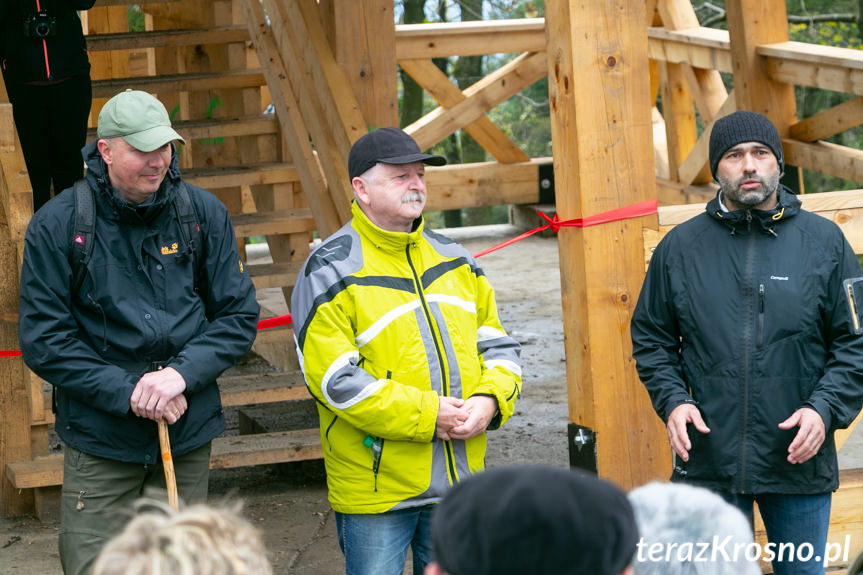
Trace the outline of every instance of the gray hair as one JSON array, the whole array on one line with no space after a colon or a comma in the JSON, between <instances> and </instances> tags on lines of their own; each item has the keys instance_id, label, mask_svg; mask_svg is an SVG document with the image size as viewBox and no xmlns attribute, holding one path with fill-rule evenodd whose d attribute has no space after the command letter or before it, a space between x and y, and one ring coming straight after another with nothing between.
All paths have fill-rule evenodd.
<instances>
[{"instance_id":1,"label":"gray hair","mask_svg":"<svg viewBox=\"0 0 863 575\"><path fill-rule=\"evenodd\" d=\"M754 541L752 529L742 512L716 494L705 489L688 485L653 482L631 491L628 497L634 509L640 537L633 564L636 575L761 575L761 570L753 557L760 556L761 549Z\"/></svg>"}]
</instances>

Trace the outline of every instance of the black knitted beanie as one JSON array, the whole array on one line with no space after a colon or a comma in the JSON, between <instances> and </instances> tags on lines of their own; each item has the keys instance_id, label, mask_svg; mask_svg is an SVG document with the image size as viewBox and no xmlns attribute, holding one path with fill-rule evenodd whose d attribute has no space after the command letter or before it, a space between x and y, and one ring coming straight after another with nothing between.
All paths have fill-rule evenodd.
<instances>
[{"instance_id":1,"label":"black knitted beanie","mask_svg":"<svg viewBox=\"0 0 863 575\"><path fill-rule=\"evenodd\" d=\"M726 151L736 145L745 142L760 142L769 147L776 157L780 168L780 173L784 171L784 157L780 138L776 129L772 122L761 114L744 110L740 110L719 119L715 122L710 135L709 148L709 157L711 173L715 179L718 164Z\"/></svg>"}]
</instances>

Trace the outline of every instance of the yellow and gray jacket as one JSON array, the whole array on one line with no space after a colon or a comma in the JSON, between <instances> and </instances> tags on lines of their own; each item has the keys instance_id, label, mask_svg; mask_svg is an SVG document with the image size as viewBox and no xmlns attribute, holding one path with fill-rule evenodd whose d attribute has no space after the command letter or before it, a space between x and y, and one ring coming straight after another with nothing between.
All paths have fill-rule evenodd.
<instances>
[{"instance_id":1,"label":"yellow and gray jacket","mask_svg":"<svg viewBox=\"0 0 863 575\"><path fill-rule=\"evenodd\" d=\"M505 333L498 318L493 289L472 256L459 244L425 229L420 217L411 233L388 232L376 227L354 203L352 220L313 251L300 273L291 302L297 349L308 387L318 403L330 501L334 510L346 513L376 513L440 501L448 486L484 468L485 433L466 441L436 439L435 424L441 395L465 398L478 394L496 397L499 408L488 429L496 429L511 416L521 386L520 345Z\"/></svg>"}]
</instances>

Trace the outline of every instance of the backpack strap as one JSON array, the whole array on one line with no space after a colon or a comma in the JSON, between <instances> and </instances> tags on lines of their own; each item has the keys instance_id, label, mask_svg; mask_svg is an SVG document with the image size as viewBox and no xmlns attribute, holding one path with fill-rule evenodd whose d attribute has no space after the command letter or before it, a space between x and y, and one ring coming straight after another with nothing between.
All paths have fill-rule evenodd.
<instances>
[{"instance_id":1,"label":"backpack strap","mask_svg":"<svg viewBox=\"0 0 863 575\"><path fill-rule=\"evenodd\" d=\"M76 181L74 185L75 207L75 217L72 258L71 262L73 273L72 286L72 293L76 293L80 288L87 271L88 266L93 250L95 226L95 201L94 194L85 177Z\"/></svg>"},{"instance_id":2,"label":"backpack strap","mask_svg":"<svg viewBox=\"0 0 863 575\"><path fill-rule=\"evenodd\" d=\"M173 202L176 214L180 223L181 233L187 247L184 253L191 257L194 271L194 290L199 292L200 280L200 254L202 247L202 236L196 212L188 189L185 182L181 182L174 197Z\"/></svg>"}]
</instances>

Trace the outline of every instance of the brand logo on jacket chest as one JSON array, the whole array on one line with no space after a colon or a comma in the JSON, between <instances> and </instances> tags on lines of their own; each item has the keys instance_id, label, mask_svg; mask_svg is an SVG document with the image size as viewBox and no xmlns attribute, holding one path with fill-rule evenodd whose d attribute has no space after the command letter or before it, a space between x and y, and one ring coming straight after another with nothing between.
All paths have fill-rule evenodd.
<instances>
[{"instance_id":1,"label":"brand logo on jacket chest","mask_svg":"<svg viewBox=\"0 0 863 575\"><path fill-rule=\"evenodd\" d=\"M174 254L178 253L178 243L174 242L170 246L162 246L160 250L162 255L167 255Z\"/></svg>"}]
</instances>

